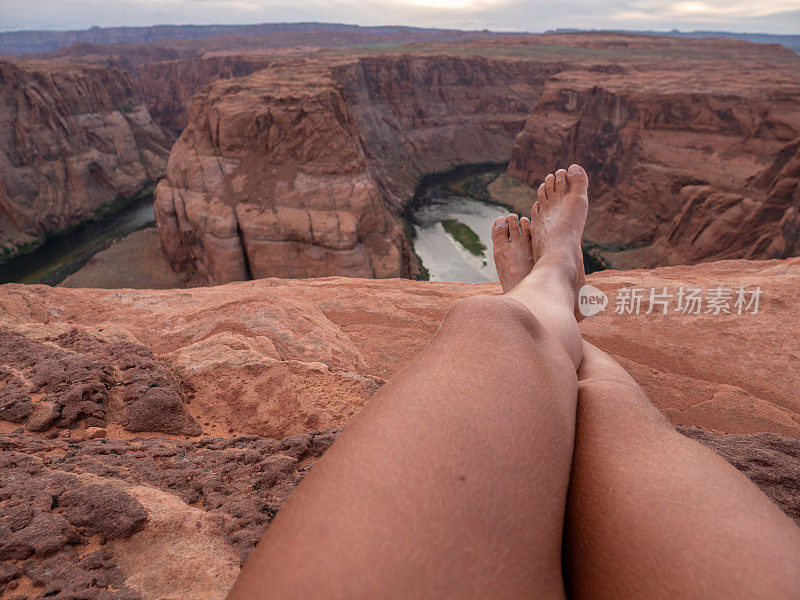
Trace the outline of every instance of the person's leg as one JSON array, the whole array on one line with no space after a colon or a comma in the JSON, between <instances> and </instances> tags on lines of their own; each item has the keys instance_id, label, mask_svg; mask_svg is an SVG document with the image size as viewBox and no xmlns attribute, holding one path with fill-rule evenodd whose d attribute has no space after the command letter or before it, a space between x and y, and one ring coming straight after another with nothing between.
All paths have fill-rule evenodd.
<instances>
[{"instance_id":1,"label":"person's leg","mask_svg":"<svg viewBox=\"0 0 800 600\"><path fill-rule=\"evenodd\" d=\"M564 508L571 460L577 391L576 360L566 349L581 351L579 330L570 323L575 297L576 262L566 259L560 271L548 253L573 256L579 243L586 212L585 172L571 178L583 195L564 209L567 193L553 194L541 214L555 211L576 223L560 226L548 216L550 229L539 234L561 236L542 247L543 273L534 272L505 296L475 297L457 302L426 351L375 395L284 505L249 559L229 598L233 600L278 598L563 598L561 555ZM536 297L536 286L541 286L546 302Z\"/></svg>"},{"instance_id":2,"label":"person's leg","mask_svg":"<svg viewBox=\"0 0 800 600\"><path fill-rule=\"evenodd\" d=\"M526 218L522 222L523 243L530 234L532 255L530 262L525 252L525 244L517 241L517 223L513 214L511 223L505 223L509 218L500 218L495 222L492 233L494 257L501 283L507 296L517 299L531 309L543 325L562 343L577 369L581 361L582 349L580 331L577 323L575 307L576 295L585 280L582 251L580 243L588 210L588 177L582 168L572 164L568 172L562 169L546 176L538 191L538 198L532 207L529 227ZM535 261L535 266L523 279L518 276Z\"/></svg>"},{"instance_id":3,"label":"person's leg","mask_svg":"<svg viewBox=\"0 0 800 600\"><path fill-rule=\"evenodd\" d=\"M642 389L614 359L586 342L579 377L579 396L574 455L565 528L565 570L568 589L575 598L607 599L630 598L656 599L661 598L743 598L800 599L800 529L747 478L711 450L678 433L648 400Z\"/></svg>"}]
</instances>

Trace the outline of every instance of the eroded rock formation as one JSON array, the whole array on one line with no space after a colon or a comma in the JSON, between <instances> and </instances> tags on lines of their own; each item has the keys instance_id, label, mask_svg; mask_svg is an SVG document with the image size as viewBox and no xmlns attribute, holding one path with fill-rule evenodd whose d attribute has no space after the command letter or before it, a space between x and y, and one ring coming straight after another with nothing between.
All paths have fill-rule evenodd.
<instances>
[{"instance_id":1,"label":"eroded rock formation","mask_svg":"<svg viewBox=\"0 0 800 600\"><path fill-rule=\"evenodd\" d=\"M681 41L657 37L578 34L466 42L456 56L451 47L409 48L407 53L344 58L327 54L273 58L267 69L240 79L214 83L196 97L187 129L175 146L157 201L161 245L174 269L194 272L211 283L261 276L299 277L329 275L384 277L415 273L416 265L396 216L409 199L420 176L460 164L511 161L509 174L532 185L550 170L576 160L589 168L594 192L586 242L593 253L613 265L633 266L688 263L735 257L764 258L794 256L798 250L798 191L795 161L789 160L800 137L800 86L787 73L800 73L800 59L789 50L734 41ZM189 87L166 104L177 107Z\"/></svg>"},{"instance_id":2,"label":"eroded rock formation","mask_svg":"<svg viewBox=\"0 0 800 600\"><path fill-rule=\"evenodd\" d=\"M466 295L498 292L498 286L332 278L311 281L267 279L215 287L178 290L88 290L17 285L0 287L0 324L3 328L4 407L16 418L4 430L25 426L43 399L59 405L62 418L72 402L92 413L35 428L46 433L103 424L124 435L129 408L156 396L163 399L156 406L172 407L174 418L160 418L157 410L142 411L153 419L131 430L190 434L180 408L209 435L252 434L280 438L309 430L342 427L369 396L426 345L452 302ZM799 322L800 257L786 261L726 261L704 265L627 272L609 271L591 274L589 281L610 295L607 312L581 323L585 337L619 358L674 423L733 433L775 432L800 438L800 404L793 323ZM676 313L675 295L680 287L740 289L762 289L757 313L737 314L731 297L727 313ZM616 290L632 287L673 293L671 310L664 316L659 306L650 314L615 314ZM174 424L173 431L159 427L164 420ZM641 313L646 313L649 295L644 294Z\"/></svg>"},{"instance_id":3,"label":"eroded rock formation","mask_svg":"<svg viewBox=\"0 0 800 600\"><path fill-rule=\"evenodd\" d=\"M651 69L646 75L622 66L598 78L586 73L562 73L549 81L533 114L516 140L509 174L535 187L549 170L578 161L591 173L593 193L585 238L597 255L620 268L692 263L725 258L783 258L797 255L800 232L800 184L797 151L800 129L800 86L779 69L761 71L758 78L736 77L709 67L703 75Z\"/></svg>"},{"instance_id":4,"label":"eroded rock formation","mask_svg":"<svg viewBox=\"0 0 800 600\"><path fill-rule=\"evenodd\" d=\"M337 278L304 281L272 279L185 290L87 290L16 285L0 285L0 594L25 598L45 596L58 599L222 599L253 546L296 485L369 397L427 345L450 305L459 298L480 293L500 293L499 286ZM585 337L617 358L642 384L657 407L685 434L713 448L759 485L786 513L800 523L800 409L795 332L791 325L800 319L800 258L783 261L733 261L643 271L594 273L588 281L610 295L609 308L581 324ZM722 313L617 314L614 309L616 290L631 288L762 288L758 311Z\"/></svg>"},{"instance_id":5,"label":"eroded rock formation","mask_svg":"<svg viewBox=\"0 0 800 600\"><path fill-rule=\"evenodd\" d=\"M121 197L133 196L164 173L170 142L151 118L134 82L128 73L116 69L83 65L0 61L0 234L0 260L32 247L46 234L78 223L103 205Z\"/></svg>"},{"instance_id":6,"label":"eroded rock formation","mask_svg":"<svg viewBox=\"0 0 800 600\"><path fill-rule=\"evenodd\" d=\"M212 283L270 276L304 277L334 274L379 278L411 274L415 261L397 215L421 175L463 163L487 162L510 153L514 133L520 129L545 80L556 68L523 61L506 62L476 57L426 57L401 55L332 61L301 59L281 62L241 80L216 82L195 97L188 126L173 148L166 178L156 192L156 218L165 255L176 270L193 270Z\"/></svg>"}]
</instances>

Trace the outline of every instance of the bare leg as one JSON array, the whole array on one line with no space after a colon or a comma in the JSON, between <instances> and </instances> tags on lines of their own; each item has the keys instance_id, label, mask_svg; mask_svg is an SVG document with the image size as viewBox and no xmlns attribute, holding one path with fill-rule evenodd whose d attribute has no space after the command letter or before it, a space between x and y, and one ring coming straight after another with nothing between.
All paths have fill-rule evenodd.
<instances>
[{"instance_id":1,"label":"bare leg","mask_svg":"<svg viewBox=\"0 0 800 600\"><path fill-rule=\"evenodd\" d=\"M538 198L532 208L529 228L525 218L521 223L521 240L518 236L518 226L514 214L495 222L492 233L495 261L503 288L507 295L521 301L539 318L541 323L561 342L577 369L581 360L582 350L580 334L576 318L575 304L570 305L585 280L580 242L588 210L588 177L580 166L572 165L568 173L562 169L548 175L538 190ZM535 259L535 268L520 280L519 275ZM526 253L526 236L531 235L531 252Z\"/></svg>"},{"instance_id":2,"label":"bare leg","mask_svg":"<svg viewBox=\"0 0 800 600\"><path fill-rule=\"evenodd\" d=\"M579 375L579 398L575 449L565 530L566 584L576 598L608 599L629 598L747 598L800 599L800 530L754 484L714 452L679 434L647 399L643 391L617 362L587 342Z\"/></svg>"},{"instance_id":3,"label":"bare leg","mask_svg":"<svg viewBox=\"0 0 800 600\"><path fill-rule=\"evenodd\" d=\"M650 403L639 386L615 360L586 342L579 372L579 395L575 447L565 529L565 564L568 590L575 598L800 598L800 530L746 478L713 452L674 431L670 424ZM513 218L498 219L493 230L495 261L504 290L516 285L535 255L503 230L514 226ZM534 227L534 249L537 232Z\"/></svg>"},{"instance_id":4,"label":"bare leg","mask_svg":"<svg viewBox=\"0 0 800 600\"><path fill-rule=\"evenodd\" d=\"M572 313L575 300L576 262L549 260L549 252L572 257L578 248L583 221L559 228L551 221L557 239L544 249L541 273L535 269L507 295L464 299L452 308L428 349L372 399L283 507L254 552L231 593L230 599L295 598L562 598L561 552L564 509L572 452L577 383L575 364L580 361L581 341ZM577 211L563 208L555 194L544 209L585 220L586 174L581 169L572 179L584 192ZM546 302L537 297L536 287L542 287Z\"/></svg>"}]
</instances>

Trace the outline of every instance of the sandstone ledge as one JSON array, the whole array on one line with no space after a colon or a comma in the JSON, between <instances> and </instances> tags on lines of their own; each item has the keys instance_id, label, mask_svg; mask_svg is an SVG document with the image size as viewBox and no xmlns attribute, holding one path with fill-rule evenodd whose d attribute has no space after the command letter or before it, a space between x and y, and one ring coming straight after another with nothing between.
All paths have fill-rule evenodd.
<instances>
[{"instance_id":1,"label":"sandstone ledge","mask_svg":"<svg viewBox=\"0 0 800 600\"><path fill-rule=\"evenodd\" d=\"M190 600L201 597L221 600L256 541L298 482L372 393L427 345L451 303L469 295L501 292L496 285L326 278L307 280L269 279L182 290L89 290L16 285L0 285L0 409L5 420L0 422L0 595L26 597ZM647 390L653 401L683 433L716 450L760 486L789 516L800 522L800 406L796 340L800 258L781 261L733 261L651 270L592 274L589 281L612 296L620 287L761 286L762 296L758 315L615 315L612 310L583 322L585 337L615 355Z\"/></svg>"},{"instance_id":2,"label":"sandstone ledge","mask_svg":"<svg viewBox=\"0 0 800 600\"><path fill-rule=\"evenodd\" d=\"M450 305L459 298L480 293L499 293L499 285L335 278L302 280L269 279L182 290L131 290L71 289L10 284L0 287L0 321L6 382L3 402L9 403L13 387L21 405L6 405L7 431L26 423L45 395L65 407L71 384L81 381L92 390L99 407L89 407L85 394L73 398L82 407L62 426L75 428L79 423L122 427L131 420L130 402L142 402L135 392L151 378L166 395L158 401L164 410L175 410L199 425L205 435L253 434L280 437L306 431L344 426L376 388L404 366L428 343ZM797 369L796 323L800 321L800 257L783 261L732 261L640 271L607 271L590 275L589 281L609 294L612 305L602 314L582 322L586 338L617 357L648 392L654 403L676 424L696 426L727 433L773 432L800 438L800 374ZM676 291L681 286L762 289L758 314L662 314L618 315L612 310L616 290L630 286ZM163 424L140 423L138 431L189 432L169 431L171 420L162 418ZM60 384L54 379L65 365L80 371ZM47 364L30 360L38 355L62 367L44 375Z\"/></svg>"}]
</instances>

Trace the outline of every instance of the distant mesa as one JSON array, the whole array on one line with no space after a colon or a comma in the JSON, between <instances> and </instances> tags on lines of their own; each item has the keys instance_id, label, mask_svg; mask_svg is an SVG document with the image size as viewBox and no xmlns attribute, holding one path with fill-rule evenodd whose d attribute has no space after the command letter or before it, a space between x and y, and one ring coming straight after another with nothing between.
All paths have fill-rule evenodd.
<instances>
[{"instance_id":1,"label":"distant mesa","mask_svg":"<svg viewBox=\"0 0 800 600\"><path fill-rule=\"evenodd\" d=\"M271 38L277 46L287 45L286 38L291 39L291 45L314 44L314 36L333 36L337 42L323 41L322 45L349 45L373 43L378 41L402 43L421 41L448 41L472 39L508 34L499 34L486 31L468 31L397 26L384 26L366 27L342 24L308 22L304 23L270 23L239 25L160 25L145 27L92 27L86 30L56 31L28 31L0 32L0 54L21 54L50 52L78 43L101 44L129 44L189 40L201 40L221 36L258 37L262 46L269 47Z\"/></svg>"}]
</instances>

